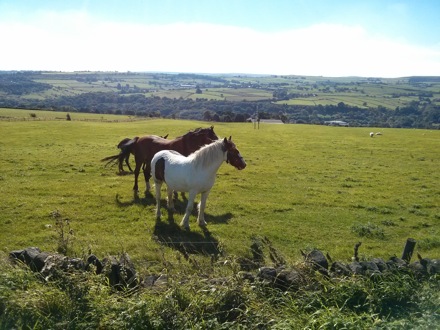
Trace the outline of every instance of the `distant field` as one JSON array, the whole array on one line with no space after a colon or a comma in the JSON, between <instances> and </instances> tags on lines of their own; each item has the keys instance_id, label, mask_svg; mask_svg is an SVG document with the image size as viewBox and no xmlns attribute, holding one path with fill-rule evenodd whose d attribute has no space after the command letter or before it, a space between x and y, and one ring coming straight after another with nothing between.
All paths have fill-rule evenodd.
<instances>
[{"instance_id":1,"label":"distant field","mask_svg":"<svg viewBox=\"0 0 440 330\"><path fill-rule=\"evenodd\" d=\"M272 93L263 90L248 88L239 88L235 89L227 88L209 88L202 90L201 94L195 93L195 89L180 89L161 91L151 93L146 96L156 96L172 98L180 98L180 97L193 99L202 98L213 100L243 101L243 100L250 101L264 100L272 97Z\"/></svg>"},{"instance_id":2,"label":"distant field","mask_svg":"<svg viewBox=\"0 0 440 330\"><path fill-rule=\"evenodd\" d=\"M249 165L244 171L238 171L226 164L221 167L206 208L208 229L226 254L239 256L248 254L252 237L267 237L288 260L300 259L300 249L319 248L338 259L350 260L354 244L362 240L361 255L387 257L401 254L406 238L411 237L418 241L417 250L425 257L438 257L440 253L440 171L440 131L393 129L381 129L382 134L370 138L369 132L375 128L346 128L306 125L279 125L261 124L259 130L246 123L215 123L215 131L221 137L231 135ZM69 221L74 234L71 253L82 257L89 249L100 255L128 252L136 262L148 263L157 268L161 268L161 255L174 259L177 251L160 245L155 238L157 228L154 217L154 202L151 196L141 195L139 200L134 199L132 191L133 176L116 176L116 167L104 167L100 159L118 152L115 145L123 138L150 134L169 135L173 138L197 127L208 127L213 123L157 119L153 120L121 121L122 116L72 114L72 121L59 120L67 114L35 111L36 117L46 120L8 120L8 118L28 118L30 111L0 109L0 153L0 195L0 236L1 248L4 252L35 245L44 250L55 250L57 243L57 234L52 214L56 211ZM190 220L192 231L188 239L203 239L203 232L196 226L194 215ZM177 224L183 214L174 214L174 219ZM182 213L185 205L179 202L177 206ZM140 188L146 187L141 179Z\"/></svg>"},{"instance_id":3,"label":"distant field","mask_svg":"<svg viewBox=\"0 0 440 330\"><path fill-rule=\"evenodd\" d=\"M21 109L23 110L4 108L0 108L0 121L13 121L22 120L37 121L66 120L67 114L69 114L73 122L78 120L85 121L132 121L139 120L139 118L131 116L123 115L113 115L101 114L85 113L59 112L53 111L33 110Z\"/></svg>"},{"instance_id":4,"label":"distant field","mask_svg":"<svg viewBox=\"0 0 440 330\"><path fill-rule=\"evenodd\" d=\"M393 98L384 96L380 97L370 96L350 95L344 94L331 94L327 96L326 94L315 97L299 98L291 99L287 101L277 101L276 103L280 104L297 105L313 106L320 105L336 105L341 102L345 103L347 105L362 108L376 107L380 106L392 109L408 105L412 101L417 99L415 98L405 97L397 98Z\"/></svg>"}]
</instances>

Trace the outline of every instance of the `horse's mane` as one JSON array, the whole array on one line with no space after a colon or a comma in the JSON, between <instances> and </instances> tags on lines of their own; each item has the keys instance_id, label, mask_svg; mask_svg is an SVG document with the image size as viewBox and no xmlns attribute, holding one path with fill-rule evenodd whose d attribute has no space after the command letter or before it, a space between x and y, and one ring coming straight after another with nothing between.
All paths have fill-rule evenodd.
<instances>
[{"instance_id":1,"label":"horse's mane","mask_svg":"<svg viewBox=\"0 0 440 330\"><path fill-rule=\"evenodd\" d=\"M207 129L205 128L197 127L199 128L197 128L193 130L188 131L188 132L181 136L180 137L190 136L193 135L198 134L202 132L204 132L202 131Z\"/></svg>"},{"instance_id":2,"label":"horse's mane","mask_svg":"<svg viewBox=\"0 0 440 330\"><path fill-rule=\"evenodd\" d=\"M202 166L206 166L215 159L221 154L223 153L223 144L222 146L223 140L219 139L215 141L202 147L187 157L194 163L195 167Z\"/></svg>"}]
</instances>

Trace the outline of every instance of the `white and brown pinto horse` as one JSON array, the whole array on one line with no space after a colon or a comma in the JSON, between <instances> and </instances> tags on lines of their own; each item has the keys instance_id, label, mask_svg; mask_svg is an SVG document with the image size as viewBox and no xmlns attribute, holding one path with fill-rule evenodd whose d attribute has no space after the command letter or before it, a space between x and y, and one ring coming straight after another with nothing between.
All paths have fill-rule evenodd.
<instances>
[{"instance_id":1,"label":"white and brown pinto horse","mask_svg":"<svg viewBox=\"0 0 440 330\"><path fill-rule=\"evenodd\" d=\"M199 226L206 226L204 215L204 211L208 195L215 182L216 174L221 164L225 161L240 170L246 168L246 163L230 137L229 139L219 139L205 146L186 157L175 151L169 150L165 150L157 152L151 162L152 175L155 183L156 203L156 218L160 220L161 214L160 208L161 186L164 181L167 186L167 205L169 210L174 211L174 204L172 196L173 191L189 192L188 202L184 216L180 224L184 229L189 229L189 218L193 208L195 198L197 194L201 193L201 199L198 212L198 222Z\"/></svg>"}]
</instances>

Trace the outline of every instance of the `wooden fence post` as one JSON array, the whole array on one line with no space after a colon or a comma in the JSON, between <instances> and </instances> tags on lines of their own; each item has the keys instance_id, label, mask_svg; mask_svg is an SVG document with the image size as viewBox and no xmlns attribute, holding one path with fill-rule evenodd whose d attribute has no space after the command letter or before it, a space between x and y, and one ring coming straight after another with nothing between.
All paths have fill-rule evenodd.
<instances>
[{"instance_id":1,"label":"wooden fence post","mask_svg":"<svg viewBox=\"0 0 440 330\"><path fill-rule=\"evenodd\" d=\"M412 238L408 238L406 242L402 256L402 259L409 263L413 254L414 249L416 244L416 240Z\"/></svg>"},{"instance_id":2,"label":"wooden fence post","mask_svg":"<svg viewBox=\"0 0 440 330\"><path fill-rule=\"evenodd\" d=\"M362 242L357 242L359 243L355 244L354 251L354 260L357 262L359 262L358 252L360 245L361 247Z\"/></svg>"}]
</instances>

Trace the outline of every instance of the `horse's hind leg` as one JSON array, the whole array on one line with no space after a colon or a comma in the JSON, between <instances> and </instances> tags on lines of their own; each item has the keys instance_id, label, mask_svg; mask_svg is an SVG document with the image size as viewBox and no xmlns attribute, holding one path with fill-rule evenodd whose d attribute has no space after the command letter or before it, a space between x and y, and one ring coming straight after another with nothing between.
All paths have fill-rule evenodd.
<instances>
[{"instance_id":1,"label":"horse's hind leg","mask_svg":"<svg viewBox=\"0 0 440 330\"><path fill-rule=\"evenodd\" d=\"M129 160L130 155L127 155L125 159L125 162L127 166L128 167L130 172L133 172L132 168L130 167Z\"/></svg>"},{"instance_id":2,"label":"horse's hind leg","mask_svg":"<svg viewBox=\"0 0 440 330\"><path fill-rule=\"evenodd\" d=\"M209 194L209 191L201 193L201 200L199 205L198 216L198 225L203 227L207 225L207 224L204 218L204 212L206 205L207 198Z\"/></svg>"},{"instance_id":3,"label":"horse's hind leg","mask_svg":"<svg viewBox=\"0 0 440 330\"><path fill-rule=\"evenodd\" d=\"M123 168L123 164L122 164L121 160L118 160L118 166L119 172L121 175L124 171Z\"/></svg>"},{"instance_id":4,"label":"horse's hind leg","mask_svg":"<svg viewBox=\"0 0 440 330\"><path fill-rule=\"evenodd\" d=\"M174 191L173 194L175 200L178 200L178 192L176 191ZM184 192L181 192L181 196L184 201L186 199L185 194Z\"/></svg>"},{"instance_id":5,"label":"horse's hind leg","mask_svg":"<svg viewBox=\"0 0 440 330\"><path fill-rule=\"evenodd\" d=\"M162 181L155 181L155 188L156 206L156 219L159 220L160 220L161 217L160 204L161 191Z\"/></svg>"}]
</instances>

